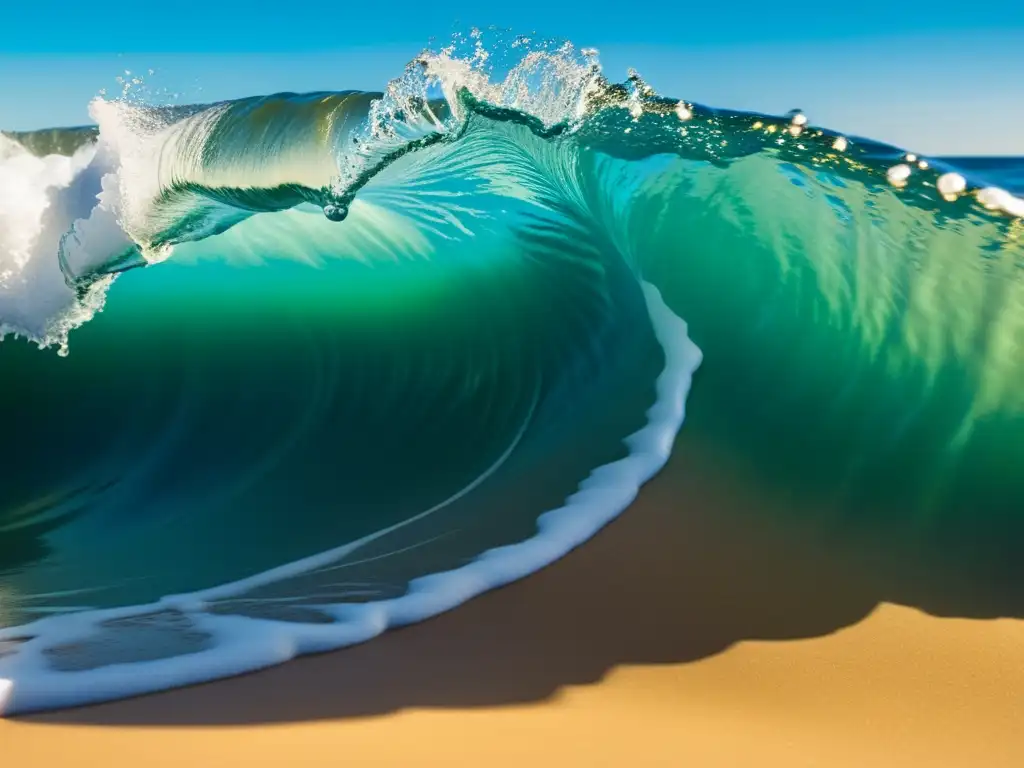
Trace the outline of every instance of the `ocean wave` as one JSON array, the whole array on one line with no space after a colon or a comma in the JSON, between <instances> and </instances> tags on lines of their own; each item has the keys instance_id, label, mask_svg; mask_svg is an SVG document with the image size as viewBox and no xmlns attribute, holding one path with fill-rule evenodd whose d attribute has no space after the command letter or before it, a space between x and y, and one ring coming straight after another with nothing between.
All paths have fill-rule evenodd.
<instances>
[{"instance_id":1,"label":"ocean wave","mask_svg":"<svg viewBox=\"0 0 1024 768\"><path fill-rule=\"evenodd\" d=\"M594 51L518 38L502 46L476 33L444 50L420 54L382 93L280 94L174 109L98 99L90 107L98 128L0 136L0 330L59 350L59 357L8 341L0 418L20 440L0 501L0 679L6 712L64 706L200 681L367 639L389 627L423 618L540 568L579 544L623 510L667 460L687 407L702 429L763 460L763 470L860 507L900 508L901 525L938 539L963 534L965 501L985 487L989 516L1019 531L1020 461L1023 201L992 178L1006 169L930 158L813 126L801 112L772 116L716 109L656 94L635 72L621 85L606 80ZM989 561L1013 568L1003 525L973 539ZM691 405L686 395L706 352Z\"/></svg>"}]
</instances>

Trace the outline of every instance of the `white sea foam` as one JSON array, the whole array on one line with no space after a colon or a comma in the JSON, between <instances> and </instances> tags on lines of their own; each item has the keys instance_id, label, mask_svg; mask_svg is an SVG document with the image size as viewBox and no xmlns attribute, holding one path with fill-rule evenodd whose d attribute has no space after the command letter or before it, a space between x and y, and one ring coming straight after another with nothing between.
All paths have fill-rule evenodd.
<instances>
[{"instance_id":1,"label":"white sea foam","mask_svg":"<svg viewBox=\"0 0 1024 768\"><path fill-rule=\"evenodd\" d=\"M0 714L11 714L97 702L206 681L274 665L306 653L331 650L368 640L388 629L421 620L453 608L475 596L535 572L586 541L633 502L641 486L664 466L685 416L685 405L693 375L703 356L688 336L685 322L672 313L653 284L641 284L655 334L664 351L665 366L656 383L657 400L647 413L647 425L626 438L629 456L595 469L563 506L538 516L536 534L523 542L486 551L464 567L415 579L404 597L376 602L317 607L333 616L332 624L303 624L205 613L206 602L243 592L251 586L309 570L365 545L379 533L314 557L236 583L188 595L171 596L155 604L48 617L27 625L0 630L0 641L18 641L13 652L0 659ZM211 635L213 646L199 652L151 661L107 665L80 671L60 671L51 665L47 649L87 640L102 630L102 623L172 609L186 613L196 630Z\"/></svg>"},{"instance_id":2,"label":"white sea foam","mask_svg":"<svg viewBox=\"0 0 1024 768\"><path fill-rule=\"evenodd\" d=\"M96 155L94 147L85 147L69 157L56 155L35 157L11 140L0 135L0 339L9 334L27 337L44 346L54 344L64 347L69 331L89 319L102 304L103 286L99 284L85 302L76 302L74 293L66 283L57 258L59 243L75 216L95 205L99 182L94 166Z\"/></svg>"},{"instance_id":3,"label":"white sea foam","mask_svg":"<svg viewBox=\"0 0 1024 768\"><path fill-rule=\"evenodd\" d=\"M176 152L177 146L167 135L168 121L160 122L162 112L96 99L89 108L101 131L97 142L82 147L71 156L54 155L36 157L12 140L0 135L0 339L9 334L27 337L42 346L54 345L66 353L69 332L90 319L102 308L111 277L94 281L85 296L77 298L66 277L78 277L102 267L118 255L134 250L160 222L151 220L150 202L160 191L163 154ZM153 262L168 254L155 250L143 254Z\"/></svg>"}]
</instances>

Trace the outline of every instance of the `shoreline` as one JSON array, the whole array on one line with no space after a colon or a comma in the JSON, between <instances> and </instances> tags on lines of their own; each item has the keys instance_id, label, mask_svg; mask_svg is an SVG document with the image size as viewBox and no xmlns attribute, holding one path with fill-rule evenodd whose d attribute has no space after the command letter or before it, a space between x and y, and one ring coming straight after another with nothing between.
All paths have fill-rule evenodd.
<instances>
[{"instance_id":1,"label":"shoreline","mask_svg":"<svg viewBox=\"0 0 1024 768\"><path fill-rule=\"evenodd\" d=\"M1024 762L1024 620L940 618L878 600L878 584L862 578L850 562L816 545L812 534L783 527L750 507L786 503L745 485L683 430L668 468L647 485L633 506L586 544L549 567L427 621L386 633L368 643L230 679L112 703L0 721L0 742L13 762L100 761L114 767L146 761L155 765L335 765L343 755L357 765L520 765L525 759L572 765L748 765L1015 766Z\"/></svg>"}]
</instances>

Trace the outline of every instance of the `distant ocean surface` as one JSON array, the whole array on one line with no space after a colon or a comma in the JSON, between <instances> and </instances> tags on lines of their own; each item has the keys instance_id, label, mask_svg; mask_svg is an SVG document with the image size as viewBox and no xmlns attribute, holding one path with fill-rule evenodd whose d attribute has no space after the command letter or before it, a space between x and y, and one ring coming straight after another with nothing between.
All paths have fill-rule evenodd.
<instances>
[{"instance_id":1,"label":"distant ocean surface","mask_svg":"<svg viewBox=\"0 0 1024 768\"><path fill-rule=\"evenodd\" d=\"M1024 579L1024 200L1024 158L932 158L816 126L802 113L774 116L715 109L656 93L635 73L619 85L604 78L595 52L558 44L472 35L441 51L423 53L381 93L278 94L182 108L97 99L90 108L98 127L0 134L0 417L6 436L0 492L0 712L13 713L120 697L234 674L371 638L388 628L426 618L551 563L618 516L668 460L680 427L752 467L763 482L839 516L810 522L940 568L955 581L983 585L996 613Z\"/></svg>"}]
</instances>

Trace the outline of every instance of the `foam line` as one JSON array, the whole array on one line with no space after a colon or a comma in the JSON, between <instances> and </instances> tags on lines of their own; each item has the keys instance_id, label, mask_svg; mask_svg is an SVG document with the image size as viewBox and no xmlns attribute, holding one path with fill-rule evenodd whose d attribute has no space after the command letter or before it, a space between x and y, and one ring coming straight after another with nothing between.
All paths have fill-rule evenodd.
<instances>
[{"instance_id":1,"label":"foam line","mask_svg":"<svg viewBox=\"0 0 1024 768\"><path fill-rule=\"evenodd\" d=\"M234 594L246 588L317 567L383 533L235 583L188 595L169 597L153 605L84 612L45 618L25 626L0 630L0 642L30 637L0 661L0 716L93 703L213 680L281 663L302 654L331 650L366 641L393 627L420 621L455 607L473 597L537 571L579 546L622 512L634 500L641 486L664 466L685 416L685 403L694 373L703 355L687 334L687 324L670 310L655 287L646 282L641 285L655 334L664 352L665 366L656 383L657 400L647 413L647 424L626 439L629 456L594 469L562 507L540 515L535 536L522 542L489 550L460 568L415 579L404 596L377 602L320 607L337 620L330 624L304 624L204 613L205 601ZM58 671L48 664L45 649L87 639L105 620L150 614L171 608L187 613L197 630L213 636L213 646L199 652L151 661L109 665L82 671Z\"/></svg>"}]
</instances>

